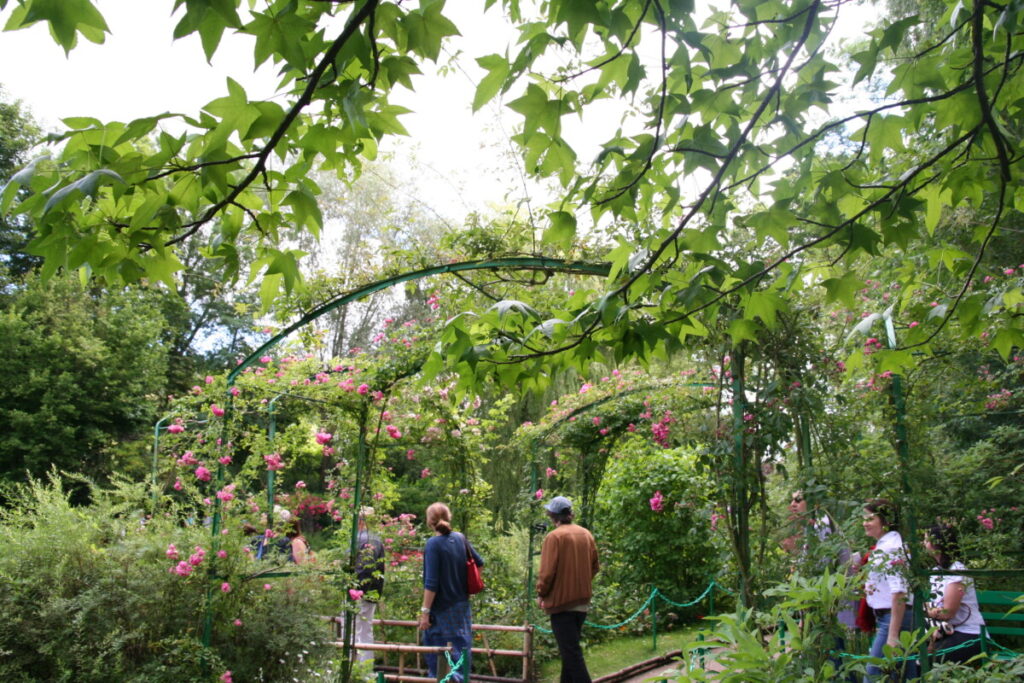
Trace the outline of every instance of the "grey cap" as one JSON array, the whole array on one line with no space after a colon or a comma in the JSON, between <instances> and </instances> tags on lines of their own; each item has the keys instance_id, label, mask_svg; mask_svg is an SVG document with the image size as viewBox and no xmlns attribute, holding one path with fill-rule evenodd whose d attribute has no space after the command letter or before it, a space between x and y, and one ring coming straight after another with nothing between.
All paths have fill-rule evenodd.
<instances>
[{"instance_id":1,"label":"grey cap","mask_svg":"<svg viewBox=\"0 0 1024 683\"><path fill-rule=\"evenodd\" d=\"M572 511L572 504L569 499L563 496L555 496L545 507L546 511L553 514L563 514Z\"/></svg>"}]
</instances>

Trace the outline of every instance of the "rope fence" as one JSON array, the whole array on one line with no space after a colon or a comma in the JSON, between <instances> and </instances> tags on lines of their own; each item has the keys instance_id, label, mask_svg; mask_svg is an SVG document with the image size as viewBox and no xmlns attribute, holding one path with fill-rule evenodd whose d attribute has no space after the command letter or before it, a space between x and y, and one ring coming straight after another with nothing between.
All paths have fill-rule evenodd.
<instances>
[{"instance_id":1,"label":"rope fence","mask_svg":"<svg viewBox=\"0 0 1024 683\"><path fill-rule=\"evenodd\" d=\"M733 591L721 585L716 579L712 579L704 590L696 597L686 602L677 602L664 595L659 588L654 587L645 601L634 613L622 621L612 625L598 624L586 619L584 626L605 630L614 630L619 629L638 619L646 610L650 609L652 624L652 649L657 649L657 605L659 600L672 607L681 608L690 607L702 602L706 597L709 601L708 613L714 615L714 592L716 588L729 595L736 595ZM550 635L552 631L536 624L532 624L534 629Z\"/></svg>"}]
</instances>

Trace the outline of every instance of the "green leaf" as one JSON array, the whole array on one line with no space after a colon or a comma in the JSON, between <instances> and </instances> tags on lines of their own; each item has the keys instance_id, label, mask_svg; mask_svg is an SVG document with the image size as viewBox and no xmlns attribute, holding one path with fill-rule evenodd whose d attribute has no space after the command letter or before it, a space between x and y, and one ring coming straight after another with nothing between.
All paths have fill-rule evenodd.
<instances>
[{"instance_id":1,"label":"green leaf","mask_svg":"<svg viewBox=\"0 0 1024 683\"><path fill-rule=\"evenodd\" d=\"M842 303L847 307L851 309L855 308L856 304L856 293L865 286L865 283L852 272L848 272L839 278L830 278L820 283L826 290L826 302L831 302L838 301Z\"/></svg>"},{"instance_id":2,"label":"green leaf","mask_svg":"<svg viewBox=\"0 0 1024 683\"><path fill-rule=\"evenodd\" d=\"M728 333L732 340L733 346L738 346L742 341L747 340L756 343L757 339L758 326L755 321L747 319L733 319L728 326Z\"/></svg>"},{"instance_id":3,"label":"green leaf","mask_svg":"<svg viewBox=\"0 0 1024 683\"><path fill-rule=\"evenodd\" d=\"M26 4L16 9L3 30L11 30L28 27L39 21L48 21L51 34L64 49L66 54L75 46L78 32L94 43L103 43L105 33L109 33L109 29L103 17L90 0L27 0Z\"/></svg>"},{"instance_id":4,"label":"green leaf","mask_svg":"<svg viewBox=\"0 0 1024 683\"><path fill-rule=\"evenodd\" d=\"M567 252L572 248L575 239L577 224L575 216L565 211L555 211L548 214L550 226L544 233L542 241L559 247L562 251Z\"/></svg>"},{"instance_id":5,"label":"green leaf","mask_svg":"<svg viewBox=\"0 0 1024 683\"><path fill-rule=\"evenodd\" d=\"M501 88L510 73L510 65L506 58L496 54L492 54L477 59L477 64L488 71L487 75L482 79L477 87L472 104L472 111L476 112L496 95Z\"/></svg>"}]
</instances>

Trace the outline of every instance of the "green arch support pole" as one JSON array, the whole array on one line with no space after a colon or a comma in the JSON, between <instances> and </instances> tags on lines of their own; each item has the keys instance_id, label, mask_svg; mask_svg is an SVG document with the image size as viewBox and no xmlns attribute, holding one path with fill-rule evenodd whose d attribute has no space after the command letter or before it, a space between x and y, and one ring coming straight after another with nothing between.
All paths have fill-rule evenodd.
<instances>
[{"instance_id":1,"label":"green arch support pole","mask_svg":"<svg viewBox=\"0 0 1024 683\"><path fill-rule=\"evenodd\" d=\"M890 387L892 402L895 414L895 423L894 427L900 464L902 496L905 503L911 499L912 490L910 482L910 454L908 433L906 423L906 403L900 374L893 374ZM915 585L914 590L913 623L914 628L925 626L923 606L929 597L920 585ZM904 504L908 544L912 546L917 544L917 522L914 506ZM887 337L887 341L889 349L897 349L895 329L890 312L888 309L883 316ZM919 660L922 674L926 674L930 669L930 659L926 643L922 642L919 651ZM911 552L913 558L923 556L912 547ZM927 577L915 569L914 574Z\"/></svg>"},{"instance_id":2,"label":"green arch support pole","mask_svg":"<svg viewBox=\"0 0 1024 683\"><path fill-rule=\"evenodd\" d=\"M750 563L749 522L747 494L747 471L744 442L745 389L744 384L745 356L741 348L733 352L732 362L733 384L732 388L733 410L734 452L733 456L734 484L733 504L736 508L732 516L732 522L735 526L734 532L740 578L739 594L741 605L748 608L751 604L749 579Z\"/></svg>"}]
</instances>

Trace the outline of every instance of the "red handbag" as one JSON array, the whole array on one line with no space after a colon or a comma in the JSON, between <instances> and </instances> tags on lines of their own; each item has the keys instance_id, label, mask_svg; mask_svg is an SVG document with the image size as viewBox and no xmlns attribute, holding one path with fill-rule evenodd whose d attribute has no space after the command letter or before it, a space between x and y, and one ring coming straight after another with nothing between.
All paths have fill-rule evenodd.
<instances>
[{"instance_id":1,"label":"red handbag","mask_svg":"<svg viewBox=\"0 0 1024 683\"><path fill-rule=\"evenodd\" d=\"M464 540L466 552L467 588L467 594L473 595L481 592L485 587L480 568L475 561L469 549L468 542Z\"/></svg>"}]
</instances>

